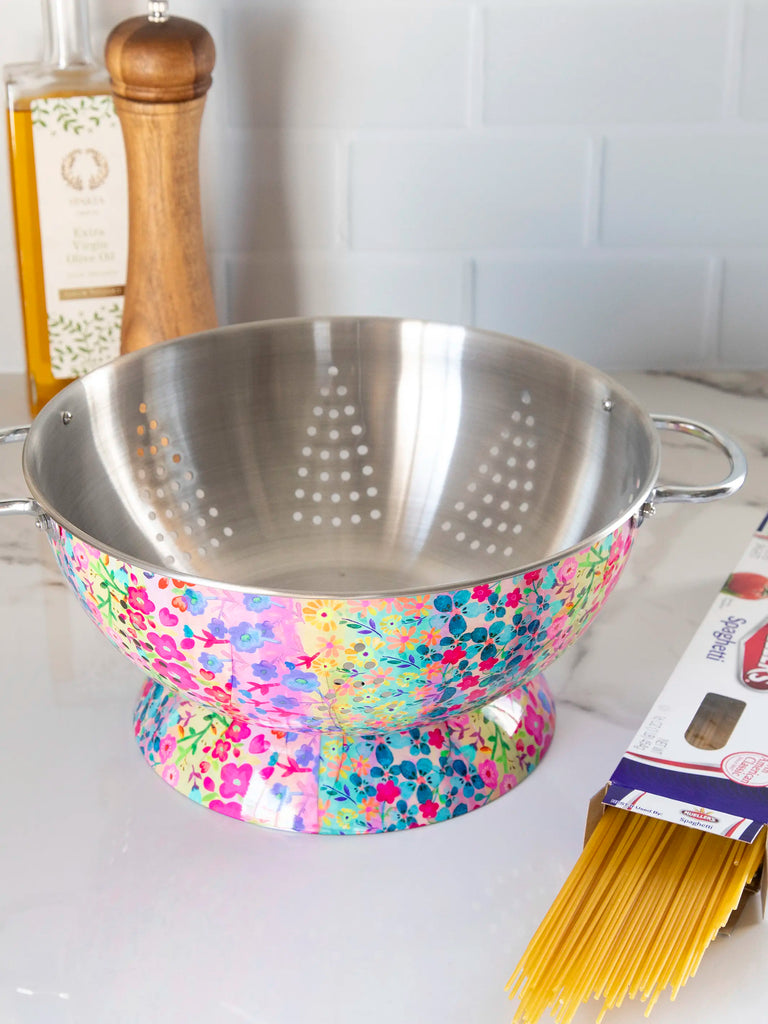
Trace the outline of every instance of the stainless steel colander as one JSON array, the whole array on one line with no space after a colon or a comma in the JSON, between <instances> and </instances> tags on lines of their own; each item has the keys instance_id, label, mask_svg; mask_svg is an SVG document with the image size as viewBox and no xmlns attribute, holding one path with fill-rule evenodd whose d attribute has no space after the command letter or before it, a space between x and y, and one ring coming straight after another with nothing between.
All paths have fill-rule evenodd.
<instances>
[{"instance_id":1,"label":"stainless steel colander","mask_svg":"<svg viewBox=\"0 0 768 1024\"><path fill-rule=\"evenodd\" d=\"M497 334L437 324L375 318L267 322L217 330L126 355L64 389L27 428L0 431L0 440L24 440L23 467L33 497L0 502L0 513L31 512L46 531L61 570L90 618L149 678L137 708L135 730L144 757L168 783L222 813L281 828L344 833L408 827L461 814L506 792L529 773L548 747L555 715L541 671L590 624L622 572L641 521L661 499L706 500L737 490L746 469L738 446L712 428L692 421L646 415L631 396L610 378L567 356ZM659 426L695 434L726 454L731 470L722 482L697 488L659 485Z\"/></svg>"}]
</instances>

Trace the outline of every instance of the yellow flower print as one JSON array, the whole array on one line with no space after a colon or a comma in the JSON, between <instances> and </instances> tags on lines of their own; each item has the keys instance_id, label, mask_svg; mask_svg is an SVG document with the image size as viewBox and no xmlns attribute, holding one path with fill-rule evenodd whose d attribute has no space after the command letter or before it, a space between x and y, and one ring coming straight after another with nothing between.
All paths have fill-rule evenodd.
<instances>
[{"instance_id":1,"label":"yellow flower print","mask_svg":"<svg viewBox=\"0 0 768 1024\"><path fill-rule=\"evenodd\" d=\"M318 599L307 602L303 607L303 621L316 630L323 633L336 633L341 625L345 607L343 602L330 599Z\"/></svg>"},{"instance_id":2,"label":"yellow flower print","mask_svg":"<svg viewBox=\"0 0 768 1024\"><path fill-rule=\"evenodd\" d=\"M375 666L377 654L383 647L383 641L378 638L367 637L351 644L345 648L343 663L344 667L349 670L357 669L362 672Z\"/></svg>"}]
</instances>

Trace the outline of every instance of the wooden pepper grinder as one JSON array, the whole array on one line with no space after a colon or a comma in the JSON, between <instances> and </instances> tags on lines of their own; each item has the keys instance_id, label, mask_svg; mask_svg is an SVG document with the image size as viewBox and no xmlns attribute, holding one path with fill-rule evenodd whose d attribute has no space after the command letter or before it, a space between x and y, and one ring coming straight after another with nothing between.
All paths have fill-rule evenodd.
<instances>
[{"instance_id":1,"label":"wooden pepper grinder","mask_svg":"<svg viewBox=\"0 0 768 1024\"><path fill-rule=\"evenodd\" d=\"M115 106L123 131L127 160L129 219L128 263L122 329L122 352L130 352L158 342L216 326L216 313L203 242L198 165L200 125L215 58L214 42L204 27L190 20L169 16L164 0L150 0L148 17L132 17L115 26L107 40L104 58L111 77Z\"/></svg>"}]
</instances>

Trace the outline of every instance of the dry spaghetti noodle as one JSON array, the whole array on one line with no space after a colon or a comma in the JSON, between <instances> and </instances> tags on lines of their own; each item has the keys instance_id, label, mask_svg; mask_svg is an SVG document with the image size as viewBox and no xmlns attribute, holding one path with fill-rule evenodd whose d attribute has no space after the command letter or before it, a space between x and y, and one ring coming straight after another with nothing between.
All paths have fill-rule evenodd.
<instances>
[{"instance_id":1,"label":"dry spaghetti noodle","mask_svg":"<svg viewBox=\"0 0 768 1024\"><path fill-rule=\"evenodd\" d=\"M568 1024L582 1003L593 997L604 1001L597 1020L628 997L647 1001L646 1017L665 988L674 996L695 972L707 947L738 904L743 891L761 865L765 850L765 830L750 844L608 807L561 890L531 941L506 988L520 1000L513 1024L534 1024L548 1010L559 1024Z\"/></svg>"}]
</instances>

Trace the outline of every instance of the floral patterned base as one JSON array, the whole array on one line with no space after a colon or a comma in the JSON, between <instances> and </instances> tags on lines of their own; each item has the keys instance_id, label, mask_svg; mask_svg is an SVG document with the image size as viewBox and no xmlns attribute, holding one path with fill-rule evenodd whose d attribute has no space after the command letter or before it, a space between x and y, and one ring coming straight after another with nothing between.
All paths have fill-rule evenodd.
<instances>
[{"instance_id":1,"label":"floral patterned base","mask_svg":"<svg viewBox=\"0 0 768 1024\"><path fill-rule=\"evenodd\" d=\"M514 788L536 767L552 740L555 716L554 705L544 677L540 675L487 705L429 725L375 734L330 734L319 732L270 730L200 704L168 686L148 678L136 711L135 730L144 758L168 784L209 809L246 821L284 830L329 834L355 834L399 830L446 820L482 806Z\"/></svg>"}]
</instances>

